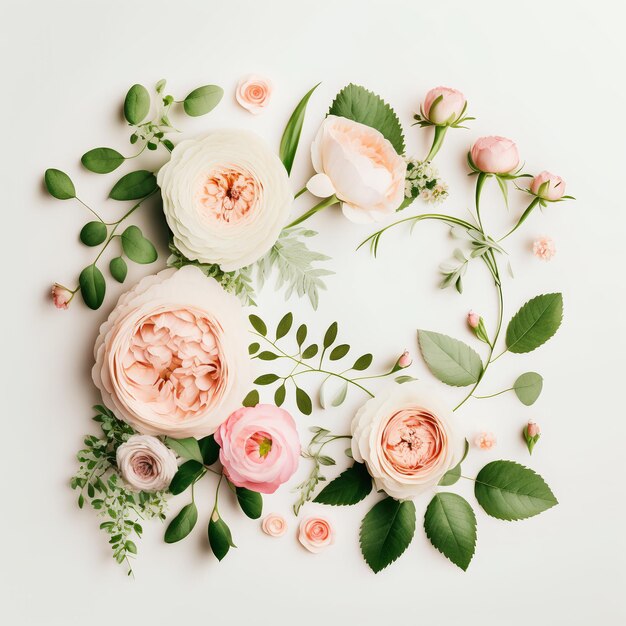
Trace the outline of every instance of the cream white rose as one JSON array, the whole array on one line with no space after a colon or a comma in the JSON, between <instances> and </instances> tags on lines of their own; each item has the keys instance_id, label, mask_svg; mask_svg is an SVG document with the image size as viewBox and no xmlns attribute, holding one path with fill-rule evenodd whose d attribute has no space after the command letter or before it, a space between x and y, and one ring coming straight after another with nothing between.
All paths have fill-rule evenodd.
<instances>
[{"instance_id":1,"label":"cream white rose","mask_svg":"<svg viewBox=\"0 0 626 626\"><path fill-rule=\"evenodd\" d=\"M406 164L403 158L397 154L391 143L377 130L363 124L341 117L328 115L320 128L311 148L312 162L316 173L306 186L309 191L320 198L335 195L341 201L344 215L353 222L366 223L382 220L396 211L404 199Z\"/></svg>"},{"instance_id":2,"label":"cream white rose","mask_svg":"<svg viewBox=\"0 0 626 626\"><path fill-rule=\"evenodd\" d=\"M119 446L116 452L116 462L121 475L124 480L133 490L150 492L161 491L168 488L172 479L178 470L176 455L156 437L145 435L133 435L125 442Z\"/></svg>"},{"instance_id":3,"label":"cream white rose","mask_svg":"<svg viewBox=\"0 0 626 626\"><path fill-rule=\"evenodd\" d=\"M214 279L209 279L195 266L186 266L179 270L168 269L145 278L122 297L108 319L101 327L95 347L96 362L92 370L93 380L102 393L103 403L141 434L166 435L176 438L193 437L199 438L213 433L241 403L252 382L247 345L247 325L240 302L236 297L225 292Z\"/></svg>"},{"instance_id":4,"label":"cream white rose","mask_svg":"<svg viewBox=\"0 0 626 626\"><path fill-rule=\"evenodd\" d=\"M231 271L252 264L268 252L277 239L288 217L293 201L286 170L279 158L257 135L244 131L216 131L201 139L182 141L172 152L170 161L163 166L156 177L163 197L163 210L177 247L187 258L205 263L217 263L225 271Z\"/></svg>"},{"instance_id":5,"label":"cream white rose","mask_svg":"<svg viewBox=\"0 0 626 626\"><path fill-rule=\"evenodd\" d=\"M427 385L418 382L391 385L359 409L352 421L352 454L357 462L365 463L377 489L397 499L410 499L435 486L444 474L461 460L464 448L464 439L455 428L453 412L438 394Z\"/></svg>"}]
</instances>

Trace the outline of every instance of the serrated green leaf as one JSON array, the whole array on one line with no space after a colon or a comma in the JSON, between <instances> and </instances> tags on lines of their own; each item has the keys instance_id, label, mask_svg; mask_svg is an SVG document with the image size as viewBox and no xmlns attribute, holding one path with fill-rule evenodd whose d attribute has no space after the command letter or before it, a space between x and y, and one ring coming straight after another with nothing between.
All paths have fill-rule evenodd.
<instances>
[{"instance_id":1,"label":"serrated green leaf","mask_svg":"<svg viewBox=\"0 0 626 626\"><path fill-rule=\"evenodd\" d=\"M91 247L99 245L104 242L107 236L107 227L102 221L91 221L84 225L80 232L79 236L82 243Z\"/></svg>"},{"instance_id":2,"label":"serrated green leaf","mask_svg":"<svg viewBox=\"0 0 626 626\"><path fill-rule=\"evenodd\" d=\"M214 511L209 522L208 531L208 535L210 546L215 556L221 561L227 554L231 547L236 547L233 542L231 532L229 528L216 511Z\"/></svg>"},{"instance_id":3,"label":"serrated green leaf","mask_svg":"<svg viewBox=\"0 0 626 626\"><path fill-rule=\"evenodd\" d=\"M74 185L69 176L62 171L57 169L50 168L46 170L44 177L45 186L50 194L57 199L62 200L72 199L76 197L76 193Z\"/></svg>"},{"instance_id":4,"label":"serrated green leaf","mask_svg":"<svg viewBox=\"0 0 626 626\"><path fill-rule=\"evenodd\" d=\"M331 361L342 359L349 351L351 347L347 344L340 344L333 349L330 354L329 357Z\"/></svg>"},{"instance_id":5,"label":"serrated green leaf","mask_svg":"<svg viewBox=\"0 0 626 626\"><path fill-rule=\"evenodd\" d=\"M204 474L205 471L202 463L195 460L188 460L179 467L170 484L169 489L172 494L177 495L183 492L193 483Z\"/></svg>"},{"instance_id":6,"label":"serrated green leaf","mask_svg":"<svg viewBox=\"0 0 626 626\"><path fill-rule=\"evenodd\" d=\"M375 573L379 572L398 558L410 544L414 536L416 520L415 506L411 500L401 501L388 497L378 503L366 514L361 525L360 534L360 542L361 550L366 562Z\"/></svg>"},{"instance_id":7,"label":"serrated green leaf","mask_svg":"<svg viewBox=\"0 0 626 626\"><path fill-rule=\"evenodd\" d=\"M224 93L221 87L214 85L205 85L194 90L186 96L183 102L183 107L186 114L194 117L203 115L211 111L218 105L222 98Z\"/></svg>"},{"instance_id":8,"label":"serrated green leaf","mask_svg":"<svg viewBox=\"0 0 626 626\"><path fill-rule=\"evenodd\" d=\"M524 405L529 406L535 402L541 393L543 385L543 379L541 375L535 372L527 372L518 377L513 386L513 388L518 398Z\"/></svg>"},{"instance_id":9,"label":"serrated green leaf","mask_svg":"<svg viewBox=\"0 0 626 626\"><path fill-rule=\"evenodd\" d=\"M502 520L516 520L525 519L536 515L558 504L557 500L552 492L541 476L530 469L513 461L500 460L489 463L481 469L475 480L475 495L479 503L488 514Z\"/></svg>"},{"instance_id":10,"label":"serrated green leaf","mask_svg":"<svg viewBox=\"0 0 626 626\"><path fill-rule=\"evenodd\" d=\"M418 336L420 348L425 361L430 370L440 381L452 386L467 386L477 383L482 375L483 367L480 357L473 349L463 342L442 334L418 329Z\"/></svg>"},{"instance_id":11,"label":"serrated green leaf","mask_svg":"<svg viewBox=\"0 0 626 626\"><path fill-rule=\"evenodd\" d=\"M218 460L220 448L215 440L214 435L209 435L199 440L198 443L203 460L203 463L208 466L213 465Z\"/></svg>"},{"instance_id":12,"label":"serrated green leaf","mask_svg":"<svg viewBox=\"0 0 626 626\"><path fill-rule=\"evenodd\" d=\"M537 296L525 303L509 322L506 333L506 344L509 351L515 353L526 353L538 348L555 334L561 324L563 313L563 301L561 293L552 293Z\"/></svg>"},{"instance_id":13,"label":"serrated green leaf","mask_svg":"<svg viewBox=\"0 0 626 626\"><path fill-rule=\"evenodd\" d=\"M371 364L373 360L373 355L368 353L361 356L357 359L352 367L353 370L360 371L366 370Z\"/></svg>"},{"instance_id":14,"label":"serrated green leaf","mask_svg":"<svg viewBox=\"0 0 626 626\"><path fill-rule=\"evenodd\" d=\"M248 517L252 519L257 519L261 517L262 513L263 502L261 494L242 487L236 487L236 493L237 499L242 510L246 515Z\"/></svg>"},{"instance_id":15,"label":"serrated green leaf","mask_svg":"<svg viewBox=\"0 0 626 626\"><path fill-rule=\"evenodd\" d=\"M111 274L116 281L123 283L127 275L128 268L125 260L121 257L114 257L110 262L109 267Z\"/></svg>"},{"instance_id":16,"label":"serrated green leaf","mask_svg":"<svg viewBox=\"0 0 626 626\"><path fill-rule=\"evenodd\" d=\"M79 284L82 298L87 306L94 310L98 309L101 305L104 299L106 291L106 281L101 271L94 265L90 265L83 269L79 277Z\"/></svg>"},{"instance_id":17,"label":"serrated green leaf","mask_svg":"<svg viewBox=\"0 0 626 626\"><path fill-rule=\"evenodd\" d=\"M202 464L203 460L202 455L197 440L193 437L177 439L166 437L165 442L169 447L181 457L187 459L196 461Z\"/></svg>"},{"instance_id":18,"label":"serrated green leaf","mask_svg":"<svg viewBox=\"0 0 626 626\"><path fill-rule=\"evenodd\" d=\"M258 404L260 399L258 390L252 390L247 394L242 403L243 407L253 407ZM258 382L258 378L254 381L256 385L257 384L269 384L271 383ZM259 377L263 379L263 376Z\"/></svg>"},{"instance_id":19,"label":"serrated green leaf","mask_svg":"<svg viewBox=\"0 0 626 626\"><path fill-rule=\"evenodd\" d=\"M121 236L122 247L128 258L137 263L142 264L149 264L157 260L158 254L155 247L148 239L144 237L142 232L137 226L131 225L125 229Z\"/></svg>"},{"instance_id":20,"label":"serrated green leaf","mask_svg":"<svg viewBox=\"0 0 626 626\"><path fill-rule=\"evenodd\" d=\"M143 198L153 192L157 189L157 182L154 174L146 170L138 170L125 175L116 183L109 194L110 198L119 201L137 200Z\"/></svg>"},{"instance_id":21,"label":"serrated green leaf","mask_svg":"<svg viewBox=\"0 0 626 626\"><path fill-rule=\"evenodd\" d=\"M352 466L343 472L336 478L326 485L313 501L315 502L330 505L353 505L363 500L372 491L372 479L368 472L364 464L355 462Z\"/></svg>"},{"instance_id":22,"label":"serrated green leaf","mask_svg":"<svg viewBox=\"0 0 626 626\"><path fill-rule=\"evenodd\" d=\"M311 399L307 393L302 389L296 386L296 403L298 408L302 414L306 415L310 415L312 411L312 403Z\"/></svg>"},{"instance_id":23,"label":"serrated green leaf","mask_svg":"<svg viewBox=\"0 0 626 626\"><path fill-rule=\"evenodd\" d=\"M90 171L101 174L109 173L115 170L125 161L125 157L114 149L104 147L101 147L90 150L81 157L81 161L84 167Z\"/></svg>"},{"instance_id":24,"label":"serrated green leaf","mask_svg":"<svg viewBox=\"0 0 626 626\"><path fill-rule=\"evenodd\" d=\"M276 334L276 341L287 335L287 334L291 328L293 321L293 315L290 311L281 319L277 327Z\"/></svg>"},{"instance_id":25,"label":"serrated green leaf","mask_svg":"<svg viewBox=\"0 0 626 626\"><path fill-rule=\"evenodd\" d=\"M328 328L324 336L323 345L324 349L329 348L334 342L337 336L338 326L337 322L333 322Z\"/></svg>"},{"instance_id":26,"label":"serrated green leaf","mask_svg":"<svg viewBox=\"0 0 626 626\"><path fill-rule=\"evenodd\" d=\"M263 320L255 314L249 315L249 320L254 329L261 335L266 336L267 334L267 327Z\"/></svg>"},{"instance_id":27,"label":"serrated green leaf","mask_svg":"<svg viewBox=\"0 0 626 626\"><path fill-rule=\"evenodd\" d=\"M426 509L424 521L424 527L426 534L433 546L457 566L466 571L474 554L477 536L475 515L469 503L459 495L451 493L438 493L433 498Z\"/></svg>"},{"instance_id":28,"label":"serrated green leaf","mask_svg":"<svg viewBox=\"0 0 626 626\"><path fill-rule=\"evenodd\" d=\"M150 106L150 96L146 88L140 84L135 84L128 90L124 103L124 115L127 121L133 125L138 125L145 119L149 112Z\"/></svg>"}]
</instances>

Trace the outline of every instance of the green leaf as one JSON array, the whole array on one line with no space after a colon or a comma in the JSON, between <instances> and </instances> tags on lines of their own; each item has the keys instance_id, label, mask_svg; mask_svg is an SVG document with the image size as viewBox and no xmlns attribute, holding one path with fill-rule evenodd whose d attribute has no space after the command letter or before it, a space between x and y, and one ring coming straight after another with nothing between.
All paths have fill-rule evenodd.
<instances>
[{"instance_id":1,"label":"green leaf","mask_svg":"<svg viewBox=\"0 0 626 626\"><path fill-rule=\"evenodd\" d=\"M297 105L288 121L281 139L279 154L280 158L284 165L288 174L290 174L298 147L308 102L311 96L320 83L319 83L309 90Z\"/></svg>"},{"instance_id":2,"label":"green leaf","mask_svg":"<svg viewBox=\"0 0 626 626\"><path fill-rule=\"evenodd\" d=\"M264 361L268 361L275 360L279 358L279 356L269 351L263 351L257 355L257 358Z\"/></svg>"},{"instance_id":3,"label":"green leaf","mask_svg":"<svg viewBox=\"0 0 626 626\"><path fill-rule=\"evenodd\" d=\"M366 370L371 364L373 360L373 354L364 354L357 359L354 364L352 368L353 370L360 371Z\"/></svg>"},{"instance_id":4,"label":"green leaf","mask_svg":"<svg viewBox=\"0 0 626 626\"><path fill-rule=\"evenodd\" d=\"M141 199L155 191L157 188L157 182L154 174L146 170L138 170L125 175L115 184L110 193L110 198L119 201L124 201Z\"/></svg>"},{"instance_id":5,"label":"green leaf","mask_svg":"<svg viewBox=\"0 0 626 626\"><path fill-rule=\"evenodd\" d=\"M261 318L256 315L252 314L249 316L249 320L254 329L261 335L266 336L267 334L267 327Z\"/></svg>"},{"instance_id":6,"label":"green leaf","mask_svg":"<svg viewBox=\"0 0 626 626\"><path fill-rule=\"evenodd\" d=\"M110 262L109 267L111 274L116 281L123 283L127 275L128 268L125 260L121 257L114 257Z\"/></svg>"},{"instance_id":7,"label":"green leaf","mask_svg":"<svg viewBox=\"0 0 626 626\"><path fill-rule=\"evenodd\" d=\"M128 258L137 263L144 264L148 264L157 260L158 256L157 252L154 246L148 239L144 237L142 232L137 226L131 225L125 229L121 236L122 247Z\"/></svg>"},{"instance_id":8,"label":"green leaf","mask_svg":"<svg viewBox=\"0 0 626 626\"><path fill-rule=\"evenodd\" d=\"M150 106L150 96L146 88L140 84L135 84L128 90L124 103L124 115L127 121L133 125L138 125L145 119L149 112Z\"/></svg>"},{"instance_id":9,"label":"green leaf","mask_svg":"<svg viewBox=\"0 0 626 626\"><path fill-rule=\"evenodd\" d=\"M242 510L250 519L256 519L261 518L263 502L261 494L242 487L236 487L236 493L237 499Z\"/></svg>"},{"instance_id":10,"label":"green leaf","mask_svg":"<svg viewBox=\"0 0 626 626\"><path fill-rule=\"evenodd\" d=\"M341 359L349 352L350 346L346 344L340 344L333 349L330 354L329 357L332 361Z\"/></svg>"},{"instance_id":11,"label":"green leaf","mask_svg":"<svg viewBox=\"0 0 626 626\"><path fill-rule=\"evenodd\" d=\"M106 284L105 279L101 271L94 265L90 265L83 269L79 277L79 284L83 300L88 307L94 310L98 309L101 305L104 299L106 291Z\"/></svg>"},{"instance_id":12,"label":"green leaf","mask_svg":"<svg viewBox=\"0 0 626 626\"><path fill-rule=\"evenodd\" d=\"M312 358L317 354L319 349L317 345L316 344L312 344L306 348L302 353L302 358L304 359L308 359Z\"/></svg>"},{"instance_id":13,"label":"green leaf","mask_svg":"<svg viewBox=\"0 0 626 626\"><path fill-rule=\"evenodd\" d=\"M287 335L287 334L291 328L293 321L293 315L290 311L281 319L277 327L276 334L276 341Z\"/></svg>"},{"instance_id":14,"label":"green leaf","mask_svg":"<svg viewBox=\"0 0 626 626\"><path fill-rule=\"evenodd\" d=\"M69 176L63 172L57 169L46 169L44 177L45 186L50 194L57 199L64 200L75 198L76 194L74 185Z\"/></svg>"},{"instance_id":15,"label":"green leaf","mask_svg":"<svg viewBox=\"0 0 626 626\"><path fill-rule=\"evenodd\" d=\"M281 407L284 402L286 395L286 388L284 384L281 384L276 390L274 396L274 402L276 406Z\"/></svg>"},{"instance_id":16,"label":"green leaf","mask_svg":"<svg viewBox=\"0 0 626 626\"><path fill-rule=\"evenodd\" d=\"M296 333L296 340L299 348L300 347L301 347L305 340L307 335L307 327L305 324L301 324L303 325L300 325Z\"/></svg>"},{"instance_id":17,"label":"green leaf","mask_svg":"<svg viewBox=\"0 0 626 626\"><path fill-rule=\"evenodd\" d=\"M532 470L513 461L500 460L489 463L481 469L475 480L475 495L479 503L488 514L499 519L508 520L518 520L528 518L538 514L558 504L557 500L543 478Z\"/></svg>"},{"instance_id":18,"label":"green leaf","mask_svg":"<svg viewBox=\"0 0 626 626\"><path fill-rule=\"evenodd\" d=\"M418 380L418 379L412 376L408 375L400 375L402 376L398 376L394 379L396 383L401 384Z\"/></svg>"},{"instance_id":19,"label":"green leaf","mask_svg":"<svg viewBox=\"0 0 626 626\"><path fill-rule=\"evenodd\" d=\"M350 84L338 93L329 110L329 114L344 117L377 129L391 143L398 154L404 154L405 148L403 132L398 118L392 108L377 95L361 86Z\"/></svg>"},{"instance_id":20,"label":"green leaf","mask_svg":"<svg viewBox=\"0 0 626 626\"><path fill-rule=\"evenodd\" d=\"M306 415L310 415L312 411L312 403L311 399L307 393L302 389L296 386L296 403L298 408L302 414Z\"/></svg>"},{"instance_id":21,"label":"green leaf","mask_svg":"<svg viewBox=\"0 0 626 626\"><path fill-rule=\"evenodd\" d=\"M420 348L425 361L430 370L440 381L452 386L467 386L477 383L482 374L483 366L479 355L470 347L464 343L445 335L428 331L418 330L418 336Z\"/></svg>"},{"instance_id":22,"label":"green leaf","mask_svg":"<svg viewBox=\"0 0 626 626\"><path fill-rule=\"evenodd\" d=\"M243 407L253 407L258 404L260 399L258 390L252 390L247 394L242 403ZM257 378L254 384L271 384L269 383L259 383Z\"/></svg>"},{"instance_id":23,"label":"green leaf","mask_svg":"<svg viewBox=\"0 0 626 626\"><path fill-rule=\"evenodd\" d=\"M267 385L272 383L279 379L278 375L271 373L269 374L265 374L258 377L254 382L255 385Z\"/></svg>"},{"instance_id":24,"label":"green leaf","mask_svg":"<svg viewBox=\"0 0 626 626\"><path fill-rule=\"evenodd\" d=\"M329 327L324 335L323 344L324 349L328 348L332 345L336 338L338 330L338 326L337 322L333 322Z\"/></svg>"},{"instance_id":25,"label":"green leaf","mask_svg":"<svg viewBox=\"0 0 626 626\"><path fill-rule=\"evenodd\" d=\"M90 171L101 174L109 173L115 170L125 161L125 157L115 150L107 147L101 147L90 150L81 157L81 161L84 167Z\"/></svg>"},{"instance_id":26,"label":"green leaf","mask_svg":"<svg viewBox=\"0 0 626 626\"><path fill-rule=\"evenodd\" d=\"M214 85L205 85L194 90L186 96L183 102L183 107L186 114L194 117L203 115L211 111L218 105L222 98L224 93L221 87Z\"/></svg>"},{"instance_id":27,"label":"green leaf","mask_svg":"<svg viewBox=\"0 0 626 626\"><path fill-rule=\"evenodd\" d=\"M91 221L84 225L80 232L79 236L82 243L88 246L96 246L101 244L107 237L107 227L102 221Z\"/></svg>"},{"instance_id":28,"label":"green leaf","mask_svg":"<svg viewBox=\"0 0 626 626\"><path fill-rule=\"evenodd\" d=\"M426 534L433 546L457 566L466 571L474 554L477 536L476 519L472 508L466 500L460 496L452 493L438 493L433 498L426 509L424 521L424 527Z\"/></svg>"},{"instance_id":29,"label":"green leaf","mask_svg":"<svg viewBox=\"0 0 626 626\"><path fill-rule=\"evenodd\" d=\"M401 501L388 497L378 503L366 514L361 525L360 534L360 542L361 550L366 562L376 574L393 562L404 552L411 542L414 536L416 520L415 505L411 500Z\"/></svg>"},{"instance_id":30,"label":"green leaf","mask_svg":"<svg viewBox=\"0 0 626 626\"><path fill-rule=\"evenodd\" d=\"M231 533L229 528L219 515L217 511L214 511L209 522L208 533L209 542L212 550L216 557L221 561L226 555L231 547L236 547L233 542Z\"/></svg>"},{"instance_id":31,"label":"green leaf","mask_svg":"<svg viewBox=\"0 0 626 626\"><path fill-rule=\"evenodd\" d=\"M561 293L552 293L537 296L525 303L509 322L506 333L506 344L509 351L515 353L526 353L538 348L555 334L561 324L563 313L563 301Z\"/></svg>"},{"instance_id":32,"label":"green leaf","mask_svg":"<svg viewBox=\"0 0 626 626\"><path fill-rule=\"evenodd\" d=\"M166 543L175 543L185 538L192 530L197 522L198 512L195 504L192 502L183 507L176 517L171 521L166 530L164 538Z\"/></svg>"},{"instance_id":33,"label":"green leaf","mask_svg":"<svg viewBox=\"0 0 626 626\"><path fill-rule=\"evenodd\" d=\"M450 486L456 483L460 479L461 475L461 465L467 456L469 449L469 443L467 439L465 439L465 446L464 453L461 459L456 466L447 471L440 480L438 484L440 486Z\"/></svg>"},{"instance_id":34,"label":"green leaf","mask_svg":"<svg viewBox=\"0 0 626 626\"><path fill-rule=\"evenodd\" d=\"M345 400L347 395L348 389L348 383L346 380L341 386L338 393L332 401L332 406L337 407L341 405Z\"/></svg>"},{"instance_id":35,"label":"green leaf","mask_svg":"<svg viewBox=\"0 0 626 626\"><path fill-rule=\"evenodd\" d=\"M253 355L259 351L260 345L258 342L254 342L248 346L248 354Z\"/></svg>"},{"instance_id":36,"label":"green leaf","mask_svg":"<svg viewBox=\"0 0 626 626\"><path fill-rule=\"evenodd\" d=\"M529 406L535 402L541 393L543 385L543 379L541 375L535 372L528 372L519 376L515 382L513 388L518 398L524 405Z\"/></svg>"},{"instance_id":37,"label":"green leaf","mask_svg":"<svg viewBox=\"0 0 626 626\"><path fill-rule=\"evenodd\" d=\"M208 466L213 465L218 460L220 448L218 444L217 444L213 435L209 435L199 440L198 442L204 464Z\"/></svg>"},{"instance_id":38,"label":"green leaf","mask_svg":"<svg viewBox=\"0 0 626 626\"><path fill-rule=\"evenodd\" d=\"M372 491L372 479L367 470L364 464L355 462L352 466L343 472L336 478L329 483L317 496L313 502L331 505L353 505L363 500Z\"/></svg>"},{"instance_id":39,"label":"green leaf","mask_svg":"<svg viewBox=\"0 0 626 626\"><path fill-rule=\"evenodd\" d=\"M198 442L196 439L192 437L180 439L174 439L166 436L165 442L169 447L181 457L187 459L196 461L202 463L203 459Z\"/></svg>"},{"instance_id":40,"label":"green leaf","mask_svg":"<svg viewBox=\"0 0 626 626\"><path fill-rule=\"evenodd\" d=\"M179 467L170 484L169 489L172 494L177 495L183 492L193 483L203 475L205 471L202 463L195 460L188 460Z\"/></svg>"}]
</instances>

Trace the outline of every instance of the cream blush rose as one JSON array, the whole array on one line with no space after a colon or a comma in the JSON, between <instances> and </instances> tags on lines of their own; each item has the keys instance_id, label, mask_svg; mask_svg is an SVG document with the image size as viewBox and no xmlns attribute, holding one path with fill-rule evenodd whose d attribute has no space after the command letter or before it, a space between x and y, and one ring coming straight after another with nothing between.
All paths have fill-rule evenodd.
<instances>
[{"instance_id":1,"label":"cream blush rose","mask_svg":"<svg viewBox=\"0 0 626 626\"><path fill-rule=\"evenodd\" d=\"M331 525L326 519L318 517L312 517L303 519L299 527L298 539L302 546L313 553L318 553L325 548L334 543L334 531Z\"/></svg>"},{"instance_id":2,"label":"cream blush rose","mask_svg":"<svg viewBox=\"0 0 626 626\"><path fill-rule=\"evenodd\" d=\"M116 460L118 468L123 479L133 490L150 492L161 491L167 489L178 469L176 455L156 437L145 435L134 435L118 447L116 453Z\"/></svg>"},{"instance_id":3,"label":"cream blush rose","mask_svg":"<svg viewBox=\"0 0 626 626\"><path fill-rule=\"evenodd\" d=\"M273 89L272 83L266 78L255 74L251 74L241 79L238 84L236 91L236 100L241 106L253 114L261 113L262 111L269 103Z\"/></svg>"}]
</instances>

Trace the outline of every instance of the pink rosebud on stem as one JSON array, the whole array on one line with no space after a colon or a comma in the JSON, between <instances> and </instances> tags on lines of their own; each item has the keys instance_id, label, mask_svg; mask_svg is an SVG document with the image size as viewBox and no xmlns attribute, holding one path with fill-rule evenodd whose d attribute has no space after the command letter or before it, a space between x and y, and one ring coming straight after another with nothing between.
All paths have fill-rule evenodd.
<instances>
[{"instance_id":1,"label":"pink rosebud on stem","mask_svg":"<svg viewBox=\"0 0 626 626\"><path fill-rule=\"evenodd\" d=\"M534 177L531 183L530 188L531 193L543 200L554 202L560 200L565 192L565 181L560 177L547 171L543 171Z\"/></svg>"},{"instance_id":2,"label":"pink rosebud on stem","mask_svg":"<svg viewBox=\"0 0 626 626\"><path fill-rule=\"evenodd\" d=\"M449 125L455 123L460 118L464 111L466 106L466 100L464 95L458 90L441 86L432 89L427 93L424 101L422 110L425 118L434 125Z\"/></svg>"},{"instance_id":3,"label":"pink rosebud on stem","mask_svg":"<svg viewBox=\"0 0 626 626\"><path fill-rule=\"evenodd\" d=\"M404 368L408 367L412 364L412 360L408 351L406 349L399 358L397 363L400 368Z\"/></svg>"},{"instance_id":4,"label":"pink rosebud on stem","mask_svg":"<svg viewBox=\"0 0 626 626\"><path fill-rule=\"evenodd\" d=\"M61 309L67 309L75 293L63 286L55 282L51 291L52 299L54 304L56 308Z\"/></svg>"},{"instance_id":5,"label":"pink rosebud on stem","mask_svg":"<svg viewBox=\"0 0 626 626\"><path fill-rule=\"evenodd\" d=\"M489 338L483 318L473 311L470 311L467 316L467 322L469 326L472 330L478 339L491 346L491 342Z\"/></svg>"},{"instance_id":6,"label":"pink rosebud on stem","mask_svg":"<svg viewBox=\"0 0 626 626\"><path fill-rule=\"evenodd\" d=\"M534 421L530 420L523 430L523 435L527 445L530 454L532 454L534 447L538 441L541 435L541 431L538 425Z\"/></svg>"},{"instance_id":7,"label":"pink rosebud on stem","mask_svg":"<svg viewBox=\"0 0 626 626\"><path fill-rule=\"evenodd\" d=\"M469 325L472 329L474 329L478 328L480 321L480 316L476 313L474 311L470 311L467 317L467 321Z\"/></svg>"},{"instance_id":8,"label":"pink rosebud on stem","mask_svg":"<svg viewBox=\"0 0 626 626\"><path fill-rule=\"evenodd\" d=\"M477 139L471 148L470 154L471 160L475 168L484 173L501 174L508 174L518 167L520 159L516 144L512 140L498 136L488 136Z\"/></svg>"}]
</instances>

